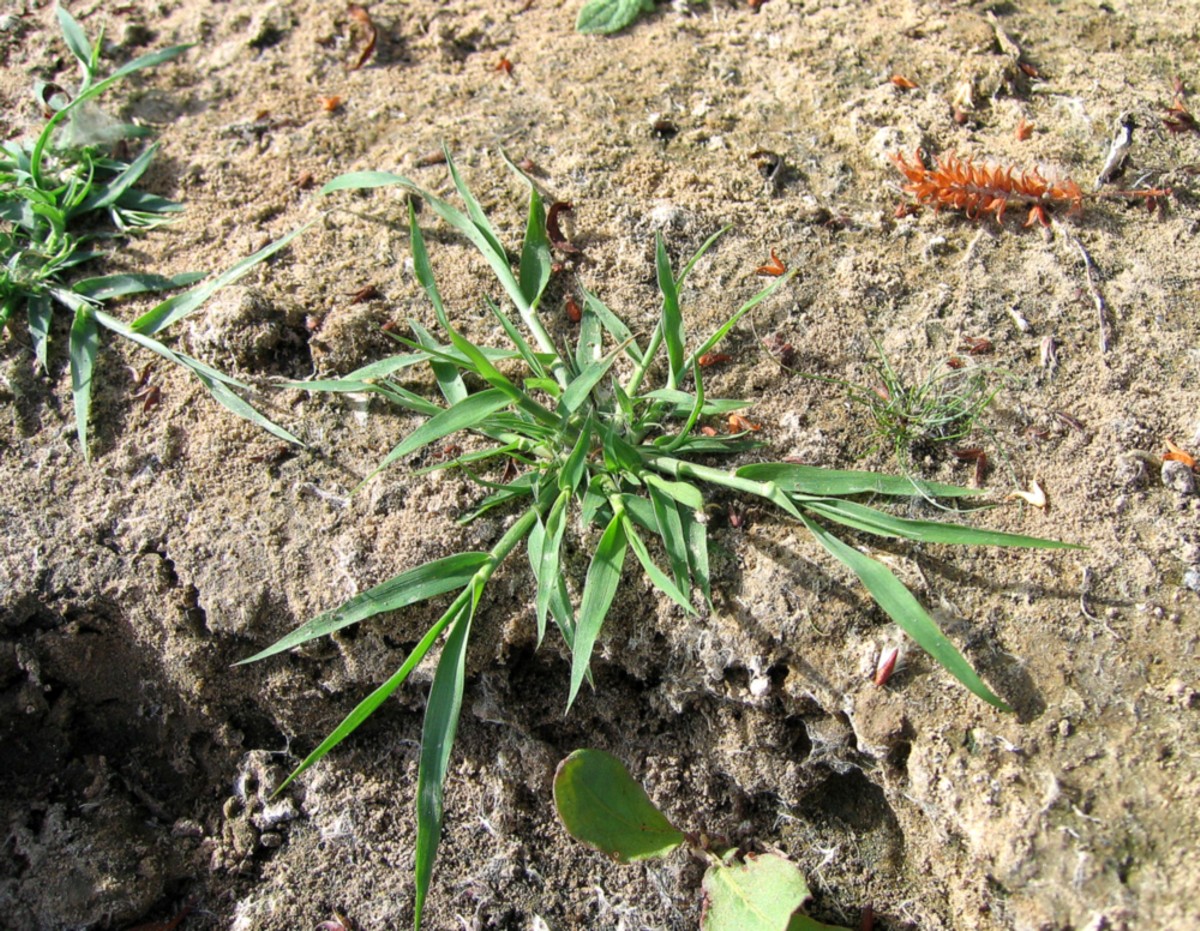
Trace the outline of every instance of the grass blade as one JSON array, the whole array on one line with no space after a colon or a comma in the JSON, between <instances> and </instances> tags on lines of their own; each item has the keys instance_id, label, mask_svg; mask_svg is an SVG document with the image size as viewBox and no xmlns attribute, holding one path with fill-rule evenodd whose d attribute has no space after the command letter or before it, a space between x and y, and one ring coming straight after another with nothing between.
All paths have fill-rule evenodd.
<instances>
[{"instance_id":1,"label":"grass blade","mask_svg":"<svg viewBox=\"0 0 1200 931\"><path fill-rule=\"evenodd\" d=\"M468 393L456 366L440 358L431 356L429 362L440 390L449 405L454 405L465 399ZM410 320L410 325L421 346L431 349L441 349L433 338L417 321Z\"/></svg>"},{"instance_id":2,"label":"grass blade","mask_svg":"<svg viewBox=\"0 0 1200 931\"><path fill-rule=\"evenodd\" d=\"M684 531L683 539L686 543L690 573L692 578L701 591L708 605L712 606L707 540L707 527L691 511L681 508L677 509Z\"/></svg>"},{"instance_id":3,"label":"grass blade","mask_svg":"<svg viewBox=\"0 0 1200 931\"><path fill-rule=\"evenodd\" d=\"M572 662L570 690L567 705L569 711L588 670L593 649L620 581L627 546L623 525L623 515L618 513L612 517L598 544L587 573L572 646Z\"/></svg>"},{"instance_id":4,"label":"grass blade","mask_svg":"<svg viewBox=\"0 0 1200 931\"><path fill-rule=\"evenodd\" d=\"M793 269L770 284L757 293L744 304L696 350L692 354L688 360L688 368L723 339L744 315L787 283L796 275L799 269Z\"/></svg>"},{"instance_id":5,"label":"grass blade","mask_svg":"<svg viewBox=\"0 0 1200 931\"><path fill-rule=\"evenodd\" d=\"M910 478L857 470L837 470L790 463L761 463L741 467L734 473L739 477L765 482L773 482L787 493L821 496L838 496L860 494L877 494L906 497L923 496L948 498L981 495L981 490L930 482L916 482Z\"/></svg>"},{"instance_id":6,"label":"grass blade","mask_svg":"<svg viewBox=\"0 0 1200 931\"><path fill-rule=\"evenodd\" d=\"M937 544L1005 546L1051 549L1085 549L1080 545L1029 536L985 529L974 528L957 524L902 518L850 501L831 499L824 501L802 501L803 507L845 525L881 536L906 539Z\"/></svg>"},{"instance_id":7,"label":"grass blade","mask_svg":"<svg viewBox=\"0 0 1200 931\"><path fill-rule=\"evenodd\" d=\"M55 10L64 41L73 55L79 62L86 81L93 68L92 51L92 46L82 28L72 15L63 6L56 6Z\"/></svg>"},{"instance_id":8,"label":"grass blade","mask_svg":"<svg viewBox=\"0 0 1200 931\"><path fill-rule=\"evenodd\" d=\"M682 285L688 275L702 256L727 232L732 228L732 224L723 227L709 237L701 246L688 262L684 268L676 279L676 283L677 287Z\"/></svg>"},{"instance_id":9,"label":"grass blade","mask_svg":"<svg viewBox=\"0 0 1200 931\"><path fill-rule=\"evenodd\" d=\"M78 438L85 461L90 459L87 441L88 423L92 390L94 364L99 344L98 327L93 309L83 305L76 313L69 335L71 382Z\"/></svg>"},{"instance_id":10,"label":"grass blade","mask_svg":"<svg viewBox=\"0 0 1200 931\"><path fill-rule=\"evenodd\" d=\"M428 444L456 432L477 426L490 415L512 403L509 394L497 388L491 388L470 395L451 407L443 410L416 429L390 452L372 473L371 478L396 460L414 452Z\"/></svg>"},{"instance_id":11,"label":"grass blade","mask_svg":"<svg viewBox=\"0 0 1200 931\"><path fill-rule=\"evenodd\" d=\"M655 518L656 527L668 556L676 582L680 589L686 589L690 583L689 559L683 525L680 516L680 510L675 501L666 496L652 484L648 484L647 489Z\"/></svg>"},{"instance_id":12,"label":"grass blade","mask_svg":"<svg viewBox=\"0 0 1200 931\"><path fill-rule=\"evenodd\" d=\"M535 310L550 279L552 262L551 249L546 230L545 211L541 197L536 188L530 183L530 198L528 215L519 268L519 283L523 294L531 310Z\"/></svg>"},{"instance_id":13,"label":"grass blade","mask_svg":"<svg viewBox=\"0 0 1200 931\"><path fill-rule=\"evenodd\" d=\"M36 361L42 371L47 371L49 331L52 314L51 298L45 294L37 294L29 297L27 304L27 312L28 328Z\"/></svg>"},{"instance_id":14,"label":"grass blade","mask_svg":"<svg viewBox=\"0 0 1200 931\"><path fill-rule=\"evenodd\" d=\"M285 247L296 237L309 228L314 221L310 221L239 262L211 280L182 294L170 298L150 310L131 324L131 330L150 336L192 313L220 289L237 281L256 266Z\"/></svg>"},{"instance_id":15,"label":"grass blade","mask_svg":"<svg viewBox=\"0 0 1200 931\"><path fill-rule=\"evenodd\" d=\"M84 279L75 283L70 289L75 293L95 301L102 302L114 298L140 293L168 290L193 284L205 277L207 273L199 272L192 272L169 276L150 274L115 274Z\"/></svg>"},{"instance_id":16,"label":"grass blade","mask_svg":"<svg viewBox=\"0 0 1200 931\"><path fill-rule=\"evenodd\" d=\"M606 375L622 350L619 346L603 359L586 367L569 384L563 394L559 406L559 412L565 418L576 411L590 396L593 389Z\"/></svg>"},{"instance_id":17,"label":"grass blade","mask_svg":"<svg viewBox=\"0 0 1200 931\"><path fill-rule=\"evenodd\" d=\"M421 661L445 628L463 609L470 597L470 588L465 588L434 625L429 629L398 670L354 708L322 742L317 748L312 751L275 791L276 796L301 774L339 744L363 723L407 678L411 672Z\"/></svg>"},{"instance_id":18,"label":"grass blade","mask_svg":"<svg viewBox=\"0 0 1200 931\"><path fill-rule=\"evenodd\" d=\"M695 615L696 611L692 606L688 597L653 561L645 544L637 533L632 521L625 515L624 532L629 544L653 584L661 591L667 595L689 614Z\"/></svg>"},{"instance_id":19,"label":"grass blade","mask_svg":"<svg viewBox=\"0 0 1200 931\"><path fill-rule=\"evenodd\" d=\"M435 597L467 584L489 557L485 552L464 552L448 557L431 561L400 574L351 598L334 610L322 613L260 652L239 661L234 665L244 665L262 660L381 613L394 611Z\"/></svg>"},{"instance_id":20,"label":"grass blade","mask_svg":"<svg viewBox=\"0 0 1200 931\"><path fill-rule=\"evenodd\" d=\"M444 784L460 714L464 687L467 646L476 598L472 598L469 604L463 606L452 626L441 654L428 699L423 726L417 788L417 835L415 853L415 911L414 928L419 931L424 902L428 891L442 828Z\"/></svg>"},{"instance_id":21,"label":"grass blade","mask_svg":"<svg viewBox=\"0 0 1200 931\"><path fill-rule=\"evenodd\" d=\"M643 361L643 352L631 332L621 319L604 304L596 295L584 288L582 291L584 299L584 313L590 312L595 314L603 326L612 336L616 342L624 346L624 351L636 364L641 365Z\"/></svg>"},{"instance_id":22,"label":"grass blade","mask_svg":"<svg viewBox=\"0 0 1200 931\"><path fill-rule=\"evenodd\" d=\"M970 665L914 596L886 566L854 549L807 516L801 515L801 521L826 550L855 573L881 608L923 649L973 693L1001 711L1012 711L1010 707L988 689Z\"/></svg>"},{"instance_id":23,"label":"grass blade","mask_svg":"<svg viewBox=\"0 0 1200 931\"><path fill-rule=\"evenodd\" d=\"M676 283L661 233L656 235L656 272L658 284L662 295L661 328L667 352L669 369L667 388L676 388L684 372L684 327L680 308Z\"/></svg>"}]
</instances>

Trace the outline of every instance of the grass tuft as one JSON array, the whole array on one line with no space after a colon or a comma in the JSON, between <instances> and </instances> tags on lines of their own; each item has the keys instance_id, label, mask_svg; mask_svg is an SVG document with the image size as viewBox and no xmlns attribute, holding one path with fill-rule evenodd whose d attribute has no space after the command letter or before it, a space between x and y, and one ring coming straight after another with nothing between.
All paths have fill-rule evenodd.
<instances>
[{"instance_id":1,"label":"grass tuft","mask_svg":"<svg viewBox=\"0 0 1200 931\"><path fill-rule=\"evenodd\" d=\"M688 332L679 293L687 275L718 233L677 273L659 236L654 255L661 302L659 321L643 345L595 293L585 292L575 348L558 348L537 313L552 270L544 207L533 183L510 164L529 185L529 209L518 269L447 154L452 181L466 209L460 209L402 176L378 172L350 174L328 183L323 192L393 185L404 187L477 248L491 268L512 311L487 301L511 345L484 348L458 332L442 300L411 202L409 223L414 270L434 309L441 332L438 338L414 322L411 337L398 337L408 351L337 379L294 383L290 386L325 392L368 391L427 420L383 457L377 472L458 431L468 431L490 442L485 451L440 465L470 471L489 462L506 465L499 478L481 482L490 492L467 520L498 507L514 515L505 532L487 553L463 553L409 570L308 623L245 662L261 659L377 614L458 590L452 602L392 676L356 707L289 777L288 783L344 739L398 687L445 634L426 713L417 794L416 924L420 921L442 825L442 787L462 700L465 660L472 619L492 575L522 543L532 572L539 641L553 619L571 654L568 709L590 677L589 663L621 579L633 563L686 614L694 614L693 593L711 603L705 503L713 492L736 493L768 502L807 528L832 557L855 573L881 608L960 683L1000 710L1009 707L989 689L908 589L886 567L842 539L847 532L938 543L1057 548L1068 544L942 522L906 519L857 497L962 497L975 491L868 472L828 470L786 463L761 463L726 469L708 464L712 457L744 452L759 445L740 434L705 436L702 422L748 406L750 402L708 397L699 361L752 309L787 285L792 275L781 277L748 299L713 333L696 340ZM568 530L589 525L600 531L576 600L563 577ZM397 379L418 364L430 366L444 403L435 404L406 390ZM657 538L667 565L656 565L647 543Z\"/></svg>"}]
</instances>

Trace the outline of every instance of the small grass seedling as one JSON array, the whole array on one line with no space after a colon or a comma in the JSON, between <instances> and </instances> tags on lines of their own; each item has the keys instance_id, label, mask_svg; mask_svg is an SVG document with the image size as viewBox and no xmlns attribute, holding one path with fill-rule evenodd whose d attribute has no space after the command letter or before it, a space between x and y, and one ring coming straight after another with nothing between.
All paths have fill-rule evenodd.
<instances>
[{"instance_id":1,"label":"small grass seedling","mask_svg":"<svg viewBox=\"0 0 1200 931\"><path fill-rule=\"evenodd\" d=\"M425 714L417 789L416 911L418 928L441 830L443 785L460 712L471 625L490 578L522 542L536 583L535 610L539 644L552 617L571 652L568 708L589 676L590 659L631 554L655 586L686 614L693 615L692 586L711 604L705 497L715 491L761 498L804 526L830 555L854 572L881 608L968 689L999 709L1006 709L911 593L886 566L844 541L829 525L883 537L938 543L1058 548L1067 544L953 524L902 518L852 499L859 497L963 497L976 491L862 471L841 471L784 463L757 463L726 470L706 463L715 456L743 453L761 445L746 432L708 436L700 428L705 418L728 418L751 403L707 396L700 363L751 310L787 284L793 272L763 288L706 337L689 344L679 290L718 232L676 273L660 236L656 241L655 268L661 299L660 317L644 346L601 298L585 290L575 347L559 349L538 313L553 266L545 205L533 181L509 161L530 192L526 227L516 266L447 152L446 162L465 211L401 176L382 172L352 173L329 182L323 192L401 185L479 250L516 313L516 320L489 297L485 304L512 347L478 346L459 333L444 306L411 201L408 221L414 268L448 343L413 321L411 338L397 337L410 351L366 366L343 378L290 383L291 387L324 392L370 392L427 419L383 458L374 474L459 431L471 431L489 445L431 468L460 467L491 491L462 522L499 508L513 514L505 532L488 552L461 552L409 570L315 618L244 662L261 660L368 618L458 590L452 602L391 677L356 707L289 777L288 783L349 735L399 686L445 634ZM598 534L576 601L564 576L567 540L593 527ZM417 365L430 366L445 407L406 389L399 378ZM516 464L485 480L473 472L499 462ZM656 565L647 540L659 540L668 567Z\"/></svg>"},{"instance_id":2,"label":"small grass seedling","mask_svg":"<svg viewBox=\"0 0 1200 931\"><path fill-rule=\"evenodd\" d=\"M573 752L558 765L553 786L555 808L564 827L573 838L624 864L666 857L682 846L708 865L702 884L705 905L701 925L703 931L847 931L819 922L799 912L811 896L802 873L792 862L777 854L744 854L736 848L718 850L703 833L684 833L673 826L619 759L601 750L581 749Z\"/></svg>"},{"instance_id":3,"label":"small grass seedling","mask_svg":"<svg viewBox=\"0 0 1200 931\"><path fill-rule=\"evenodd\" d=\"M177 58L191 47L179 44L132 60L102 79L98 74L103 35L91 44L77 21L61 6L55 11L67 47L78 63L83 77L73 97L59 87L38 82L34 96L53 112L34 140L28 143L0 142L0 332L24 310L34 355L40 368L46 371L54 308L63 307L73 316L68 338L71 379L79 445L86 459L93 375L101 327L118 334L193 372L221 404L291 443L300 441L264 417L233 390L249 387L166 345L151 336L198 308L215 291L233 281L285 245L300 229L240 262L215 279L165 301L129 325L100 309L110 300L134 294L174 289L196 283L205 273L188 273L172 276L132 273L70 279L82 265L108 254L94 249L94 243L148 230L167 222L182 209L178 204L134 187L149 167L158 148L153 144L130 162L113 154L119 144L146 133L142 127L121 123L99 109L96 100L122 78Z\"/></svg>"}]
</instances>

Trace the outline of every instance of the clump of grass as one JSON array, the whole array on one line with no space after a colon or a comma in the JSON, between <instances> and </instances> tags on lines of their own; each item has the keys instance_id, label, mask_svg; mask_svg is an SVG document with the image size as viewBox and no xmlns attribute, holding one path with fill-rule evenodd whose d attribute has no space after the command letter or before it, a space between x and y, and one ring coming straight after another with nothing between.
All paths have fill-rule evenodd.
<instances>
[{"instance_id":1,"label":"clump of grass","mask_svg":"<svg viewBox=\"0 0 1200 931\"><path fill-rule=\"evenodd\" d=\"M425 713L417 790L416 922L428 890L443 817L443 787L460 712L471 626L488 583L506 559L523 544L535 581L535 611L539 644L552 618L571 653L568 709L589 677L589 661L632 552L633 562L686 615L696 614L692 591L711 604L707 527L703 518L707 494L731 492L764 500L804 526L832 557L854 572L881 608L960 682L996 708L1006 709L907 588L884 566L841 538L845 531L937 543L1045 547L1067 544L941 522L906 519L853 499L863 496L907 498L915 493L956 499L975 491L868 472L831 470L785 463L761 463L726 469L707 464L713 457L745 452L759 445L747 434L704 436L700 422L747 408L750 401L709 397L699 363L752 309L788 283L786 275L752 296L714 331L698 340L689 340L679 290L718 232L677 272L660 237L656 241L656 274L662 302L657 324L644 344L598 296L586 291L574 348L557 346L538 313L553 265L544 203L533 181L508 163L529 186L528 217L515 271L503 243L447 154L450 175L465 208L460 209L402 176L375 171L345 175L327 184L323 192L401 185L482 253L516 317L489 298L483 300L509 346L478 346L459 333L444 306L412 204L408 213L415 275L428 296L442 332L439 338L414 321L411 337L398 337L408 351L337 379L291 383L292 387L325 392L369 392L428 419L383 457L378 472L461 430L489 441L485 448L431 468L459 467L490 491L463 523L496 509L511 514L506 530L488 552L462 552L410 569L315 618L244 662L261 660L378 614L457 591L452 601L392 676L358 705L288 778L284 786L347 737L396 689L444 636ZM588 526L598 532L585 577L566 582L564 548ZM418 364L431 369L445 404L436 403L405 388L399 377ZM657 538L667 559L664 567L655 563L648 543ZM515 464L485 479L474 472L501 463Z\"/></svg>"},{"instance_id":2,"label":"clump of grass","mask_svg":"<svg viewBox=\"0 0 1200 931\"><path fill-rule=\"evenodd\" d=\"M96 249L97 243L148 230L167 222L183 208L176 203L135 187L152 162L158 146L152 145L130 161L116 155L129 139L146 135L142 127L121 123L100 110L96 100L121 79L179 57L192 46L179 45L141 56L101 78L98 72L103 35L91 43L76 20L61 6L55 10L65 43L81 69L81 82L74 95L40 81L35 86L35 97L53 112L32 142L0 142L0 331L13 324L23 310L37 364L46 371L54 310L62 307L72 316L68 339L72 388L80 447L86 459L93 372L102 328L114 332L192 371L220 403L282 438L299 443L296 438L264 417L234 391L248 386L164 345L151 336L196 309L215 292L288 243L298 230L239 263L215 279L165 301L129 325L101 310L108 301L134 294L174 289L199 282L206 273L187 273L171 276L135 272L73 279L82 266L109 253Z\"/></svg>"},{"instance_id":3,"label":"clump of grass","mask_svg":"<svg viewBox=\"0 0 1200 931\"><path fill-rule=\"evenodd\" d=\"M899 371L876 342L876 358L870 362L871 381L866 385L838 381L846 389L851 400L865 407L873 422L873 433L880 446L889 448L906 474L912 473L914 456L929 450L962 442L979 427L980 419L1001 388L997 373L989 367L960 363L960 367L946 366L929 370L923 377L912 378Z\"/></svg>"}]
</instances>

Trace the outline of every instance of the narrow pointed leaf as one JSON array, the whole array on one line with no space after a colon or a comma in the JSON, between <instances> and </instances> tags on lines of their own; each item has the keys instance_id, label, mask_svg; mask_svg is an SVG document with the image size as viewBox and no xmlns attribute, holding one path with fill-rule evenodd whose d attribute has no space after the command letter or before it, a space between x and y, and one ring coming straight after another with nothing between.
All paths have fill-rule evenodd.
<instances>
[{"instance_id":1,"label":"narrow pointed leaf","mask_svg":"<svg viewBox=\"0 0 1200 931\"><path fill-rule=\"evenodd\" d=\"M648 491L654 514L658 533L668 554L676 582L680 589L686 590L690 583L688 547L680 514L680 508L676 501L670 498L657 489L653 483L648 483Z\"/></svg>"},{"instance_id":2,"label":"narrow pointed leaf","mask_svg":"<svg viewBox=\"0 0 1200 931\"><path fill-rule=\"evenodd\" d=\"M547 236L545 210L541 197L536 188L530 183L530 198L528 215L519 268L519 283L523 294L530 308L536 308L550 278L552 261L550 242Z\"/></svg>"},{"instance_id":3,"label":"narrow pointed leaf","mask_svg":"<svg viewBox=\"0 0 1200 931\"><path fill-rule=\"evenodd\" d=\"M130 327L135 331L147 335L154 334L192 313L220 289L236 282L256 266L285 247L296 237L309 228L312 220L237 263L214 278L184 293L167 299L133 322Z\"/></svg>"},{"instance_id":4,"label":"narrow pointed leaf","mask_svg":"<svg viewBox=\"0 0 1200 931\"><path fill-rule=\"evenodd\" d=\"M707 527L691 512L681 508L678 513L684 529L683 538L686 542L689 567L692 578L703 594L707 603L711 606L712 602L711 596L709 564L707 544Z\"/></svg>"},{"instance_id":5,"label":"narrow pointed leaf","mask_svg":"<svg viewBox=\"0 0 1200 931\"><path fill-rule=\"evenodd\" d=\"M668 388L676 388L683 375L684 369L684 329L676 283L661 233L656 235L656 274L662 298L662 307L660 324L667 352L669 369L668 378Z\"/></svg>"},{"instance_id":6,"label":"narrow pointed leaf","mask_svg":"<svg viewBox=\"0 0 1200 931\"><path fill-rule=\"evenodd\" d=\"M901 518L851 501L830 499L823 501L803 501L804 507L840 523L880 536L909 539L921 542L941 544L991 546L1007 546L1052 549L1083 549L1079 545L1024 535L970 527L951 523Z\"/></svg>"},{"instance_id":7,"label":"narrow pointed leaf","mask_svg":"<svg viewBox=\"0 0 1200 931\"><path fill-rule=\"evenodd\" d=\"M61 6L56 6L56 14L64 40L72 54L79 62L85 75L90 72L92 59L92 48L83 29L70 13Z\"/></svg>"},{"instance_id":8,"label":"narrow pointed leaf","mask_svg":"<svg viewBox=\"0 0 1200 931\"><path fill-rule=\"evenodd\" d=\"M598 318L602 325L612 336L616 342L624 346L624 352L636 363L640 365L643 360L643 352L629 329L619 317L613 312L594 294L583 288L585 314L589 309Z\"/></svg>"},{"instance_id":9,"label":"narrow pointed leaf","mask_svg":"<svg viewBox=\"0 0 1200 931\"><path fill-rule=\"evenodd\" d=\"M269 647L235 664L241 665L259 661L384 612L394 611L429 599L466 585L489 557L486 552L466 552L429 562L400 574L351 598L334 610L324 612L288 634Z\"/></svg>"},{"instance_id":10,"label":"narrow pointed leaf","mask_svg":"<svg viewBox=\"0 0 1200 931\"><path fill-rule=\"evenodd\" d=\"M36 361L43 372L47 370L49 332L52 313L52 306L49 296L44 294L31 295L27 302L27 310L28 328Z\"/></svg>"},{"instance_id":11,"label":"narrow pointed leaf","mask_svg":"<svg viewBox=\"0 0 1200 931\"><path fill-rule=\"evenodd\" d=\"M619 584L627 546L621 516L614 514L598 544L588 571L579 610L572 652L571 682L567 708L572 705L588 669L593 649Z\"/></svg>"},{"instance_id":12,"label":"narrow pointed leaf","mask_svg":"<svg viewBox=\"0 0 1200 931\"><path fill-rule=\"evenodd\" d=\"M708 352L724 338L740 320L747 313L761 302L769 297L786 284L794 277L799 269L794 269L761 290L745 303L698 348L692 354L687 361L689 369L702 355Z\"/></svg>"},{"instance_id":13,"label":"narrow pointed leaf","mask_svg":"<svg viewBox=\"0 0 1200 931\"><path fill-rule=\"evenodd\" d=\"M477 426L491 414L511 403L509 396L503 391L493 388L477 392L431 418L415 430L391 451L375 470L376 474L398 459L411 454L428 444L456 432Z\"/></svg>"},{"instance_id":14,"label":"narrow pointed leaf","mask_svg":"<svg viewBox=\"0 0 1200 931\"><path fill-rule=\"evenodd\" d=\"M644 542L637 533L632 521L627 517L624 529L627 540L652 583L689 614L695 615L696 613L684 591L655 564Z\"/></svg>"},{"instance_id":15,"label":"narrow pointed leaf","mask_svg":"<svg viewBox=\"0 0 1200 931\"><path fill-rule=\"evenodd\" d=\"M428 891L442 828L444 785L460 714L464 687L466 657L475 599L468 605L464 605L457 620L453 623L440 657L428 699L423 726L417 788L417 834L415 856L415 928L419 931L423 907Z\"/></svg>"},{"instance_id":16,"label":"narrow pointed leaf","mask_svg":"<svg viewBox=\"0 0 1200 931\"><path fill-rule=\"evenodd\" d=\"M923 649L972 692L1000 710L1011 711L1010 707L988 689L965 658L941 631L934 620L912 594L885 565L861 553L832 534L810 518L802 515L801 519L807 528L826 550L855 573L882 609Z\"/></svg>"},{"instance_id":17,"label":"narrow pointed leaf","mask_svg":"<svg viewBox=\"0 0 1200 931\"><path fill-rule=\"evenodd\" d=\"M580 749L573 752L559 764L554 778L553 791L555 806L559 817L571 837L625 863L666 856L685 842L685 835L675 828L649 798L643 787L634 779L621 761L607 752L591 749Z\"/></svg>"},{"instance_id":18,"label":"narrow pointed leaf","mask_svg":"<svg viewBox=\"0 0 1200 931\"><path fill-rule=\"evenodd\" d=\"M207 273L199 272L191 272L170 276L151 274L115 274L84 279L77 282L70 289L76 293L96 301L103 301L132 294L168 290L193 284L205 277Z\"/></svg>"},{"instance_id":19,"label":"narrow pointed leaf","mask_svg":"<svg viewBox=\"0 0 1200 931\"><path fill-rule=\"evenodd\" d=\"M765 482L772 481L785 492L822 496L835 496L861 494L877 494L906 497L925 495L932 497L962 497L982 494L980 490L938 483L916 482L904 476L891 476L867 471L826 469L814 466L788 463L760 463L740 467L735 474L739 477Z\"/></svg>"},{"instance_id":20,"label":"narrow pointed leaf","mask_svg":"<svg viewBox=\"0 0 1200 931\"><path fill-rule=\"evenodd\" d=\"M99 344L98 327L92 308L84 306L77 311L70 332L70 358L71 380L78 440L85 459L90 459L87 438L92 390L94 364Z\"/></svg>"}]
</instances>

